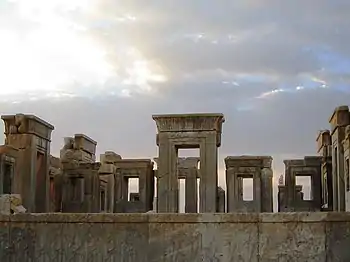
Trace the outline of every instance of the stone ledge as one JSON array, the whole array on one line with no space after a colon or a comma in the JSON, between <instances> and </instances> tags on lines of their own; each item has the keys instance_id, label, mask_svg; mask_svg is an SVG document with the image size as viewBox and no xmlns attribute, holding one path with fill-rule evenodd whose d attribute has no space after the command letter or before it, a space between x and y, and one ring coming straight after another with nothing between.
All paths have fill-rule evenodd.
<instances>
[{"instance_id":1,"label":"stone ledge","mask_svg":"<svg viewBox=\"0 0 350 262\"><path fill-rule=\"evenodd\" d=\"M198 214L177 214L145 213L123 214L98 214L56 213L1 215L0 216L0 222L29 223L294 223L339 222L350 222L350 212L297 212L293 213L226 213L224 214L220 213L212 214L208 213Z\"/></svg>"}]
</instances>

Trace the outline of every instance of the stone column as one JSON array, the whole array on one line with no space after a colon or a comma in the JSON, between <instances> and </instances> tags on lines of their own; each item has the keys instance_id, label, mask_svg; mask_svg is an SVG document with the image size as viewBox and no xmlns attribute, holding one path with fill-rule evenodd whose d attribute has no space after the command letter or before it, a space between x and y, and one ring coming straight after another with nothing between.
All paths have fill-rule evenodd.
<instances>
[{"instance_id":1,"label":"stone column","mask_svg":"<svg viewBox=\"0 0 350 262\"><path fill-rule=\"evenodd\" d=\"M197 170L195 169L191 169L185 179L185 213L197 213L198 198L197 195Z\"/></svg>"},{"instance_id":2,"label":"stone column","mask_svg":"<svg viewBox=\"0 0 350 262\"><path fill-rule=\"evenodd\" d=\"M350 211L350 126L349 124L346 128L345 133L345 139L343 140L344 156L344 177L345 183L344 181L345 203L345 209L346 211Z\"/></svg>"},{"instance_id":3,"label":"stone column","mask_svg":"<svg viewBox=\"0 0 350 262\"><path fill-rule=\"evenodd\" d=\"M335 209L333 209L333 186L332 182L333 178L332 169L332 146L331 135L329 130L323 130L319 132L316 140L317 144L317 153L323 157L322 162L321 170L322 178L321 176L322 198L322 204L323 210L331 211Z\"/></svg>"},{"instance_id":4,"label":"stone column","mask_svg":"<svg viewBox=\"0 0 350 262\"><path fill-rule=\"evenodd\" d=\"M51 133L54 128L53 126L41 119L33 115L16 114L18 115L5 115L1 117L5 125L5 144L14 147L18 149L18 163L17 174L21 179L20 193L23 200L24 207L30 212L38 212L36 213L47 212L49 209L49 161L50 151Z\"/></svg>"},{"instance_id":5,"label":"stone column","mask_svg":"<svg viewBox=\"0 0 350 262\"><path fill-rule=\"evenodd\" d=\"M272 159L271 159L270 163L266 163L266 165L261 171L261 201L262 199L261 208L261 212L273 212L273 187L272 189L273 181L273 172L271 167L271 163Z\"/></svg>"},{"instance_id":6,"label":"stone column","mask_svg":"<svg viewBox=\"0 0 350 262\"><path fill-rule=\"evenodd\" d=\"M166 135L161 133L158 135L159 139L158 141L159 145L159 156L159 160L157 172L158 176L157 181L158 187L157 191L158 197L158 205L157 209L159 213L179 213L179 199L178 201L179 190L178 179L176 169L177 171L177 151L174 145L168 141L167 133Z\"/></svg>"},{"instance_id":7,"label":"stone column","mask_svg":"<svg viewBox=\"0 0 350 262\"><path fill-rule=\"evenodd\" d=\"M345 211L345 194L344 187L345 189L344 176L344 150L342 142L345 137L345 130L346 126L350 124L350 115L348 106L340 106L334 110L334 112L328 121L331 125L332 149L332 157L333 179L332 183L333 185L333 209L336 211Z\"/></svg>"},{"instance_id":8,"label":"stone column","mask_svg":"<svg viewBox=\"0 0 350 262\"><path fill-rule=\"evenodd\" d=\"M219 187L218 186L217 203L217 212L220 213L225 213L225 190L223 188Z\"/></svg>"},{"instance_id":9,"label":"stone column","mask_svg":"<svg viewBox=\"0 0 350 262\"><path fill-rule=\"evenodd\" d=\"M217 209L216 205L217 197L218 178L217 173L217 152L218 152L216 140L216 134L217 133L213 132L208 135L206 141L200 145L200 166L201 164L200 172L201 173L199 190L200 192L200 200L199 213L215 213Z\"/></svg>"}]
</instances>

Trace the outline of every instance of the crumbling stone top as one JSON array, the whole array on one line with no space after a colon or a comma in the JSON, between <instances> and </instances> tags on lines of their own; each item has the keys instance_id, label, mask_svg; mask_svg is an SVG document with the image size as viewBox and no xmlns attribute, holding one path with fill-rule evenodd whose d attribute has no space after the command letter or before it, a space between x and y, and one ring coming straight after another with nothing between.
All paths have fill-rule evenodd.
<instances>
[{"instance_id":1,"label":"crumbling stone top","mask_svg":"<svg viewBox=\"0 0 350 262\"><path fill-rule=\"evenodd\" d=\"M183 132L206 131L216 131L221 133L222 125L225 121L224 115L220 113L210 113L206 114L202 113L203 114L176 114L154 115L152 117L155 121L157 126L158 132Z\"/></svg>"},{"instance_id":2,"label":"crumbling stone top","mask_svg":"<svg viewBox=\"0 0 350 262\"><path fill-rule=\"evenodd\" d=\"M241 156L229 156L225 158L225 164L227 169L231 167L256 167L267 168L271 168L273 158L271 157L273 156L257 156L243 155Z\"/></svg>"},{"instance_id":3,"label":"crumbling stone top","mask_svg":"<svg viewBox=\"0 0 350 262\"><path fill-rule=\"evenodd\" d=\"M35 122L39 123L43 125L49 129L54 130L54 126L50 124L44 120L34 115L30 114L16 114L14 115L2 115L1 118L4 122L15 122L15 119L21 118L24 120L31 120Z\"/></svg>"},{"instance_id":4,"label":"crumbling stone top","mask_svg":"<svg viewBox=\"0 0 350 262\"><path fill-rule=\"evenodd\" d=\"M332 141L331 140L331 134L330 130L320 130L316 139L317 145L317 151L319 151L325 146L331 145Z\"/></svg>"},{"instance_id":5,"label":"crumbling stone top","mask_svg":"<svg viewBox=\"0 0 350 262\"><path fill-rule=\"evenodd\" d=\"M116 161L120 160L123 158L120 155L115 153L116 152L110 151L106 151L105 153L100 155L100 162L103 163L108 164L112 164Z\"/></svg>"},{"instance_id":6,"label":"crumbling stone top","mask_svg":"<svg viewBox=\"0 0 350 262\"><path fill-rule=\"evenodd\" d=\"M343 105L336 108L335 109L333 113L329 119L329 122L331 125L332 132L336 127L349 125L350 123L350 118L349 107L345 105Z\"/></svg>"}]
</instances>

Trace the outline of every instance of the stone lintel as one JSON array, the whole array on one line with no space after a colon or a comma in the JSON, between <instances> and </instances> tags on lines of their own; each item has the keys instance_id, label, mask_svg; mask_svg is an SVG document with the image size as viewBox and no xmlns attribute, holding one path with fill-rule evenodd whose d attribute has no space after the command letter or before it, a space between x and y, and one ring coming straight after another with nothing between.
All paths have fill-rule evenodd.
<instances>
[{"instance_id":1,"label":"stone lintel","mask_svg":"<svg viewBox=\"0 0 350 262\"><path fill-rule=\"evenodd\" d=\"M349 107L345 105L335 108L333 113L329 119L329 123L331 124L332 133L337 127L342 127L346 126L350 124L350 120Z\"/></svg>"},{"instance_id":2,"label":"stone lintel","mask_svg":"<svg viewBox=\"0 0 350 262\"><path fill-rule=\"evenodd\" d=\"M154 115L152 117L155 121L157 126L158 132L185 132L208 131L215 131L221 133L222 129L222 125L225 121L224 115L220 113L210 113L206 114L176 114Z\"/></svg>"},{"instance_id":3,"label":"stone lintel","mask_svg":"<svg viewBox=\"0 0 350 262\"><path fill-rule=\"evenodd\" d=\"M179 157L178 160L177 165L178 169L183 169L198 168L198 164L200 161L200 157ZM153 158L154 162L158 165L158 162L159 158Z\"/></svg>"},{"instance_id":4,"label":"stone lintel","mask_svg":"<svg viewBox=\"0 0 350 262\"><path fill-rule=\"evenodd\" d=\"M75 134L74 137L74 141L75 149L85 151L93 155L95 155L97 142L92 139L84 134Z\"/></svg>"},{"instance_id":5,"label":"stone lintel","mask_svg":"<svg viewBox=\"0 0 350 262\"><path fill-rule=\"evenodd\" d=\"M117 168L125 168L129 169L138 168L152 168L153 170L153 162L150 160L152 159L121 159L114 162Z\"/></svg>"},{"instance_id":6,"label":"stone lintel","mask_svg":"<svg viewBox=\"0 0 350 262\"><path fill-rule=\"evenodd\" d=\"M305 156L304 159L293 159L285 160L283 161L286 166L291 167L304 167L317 166L321 165L323 158L322 156Z\"/></svg>"},{"instance_id":7,"label":"stone lintel","mask_svg":"<svg viewBox=\"0 0 350 262\"><path fill-rule=\"evenodd\" d=\"M5 154L3 155L9 156L15 158L18 156L18 149L16 149L16 148L9 145L1 145L0 148L0 154Z\"/></svg>"},{"instance_id":8,"label":"stone lintel","mask_svg":"<svg viewBox=\"0 0 350 262\"><path fill-rule=\"evenodd\" d=\"M267 168L271 168L273 158L270 156L252 156L244 155L242 156L230 156L226 157L224 161L225 161L226 169L236 167L256 167Z\"/></svg>"}]
</instances>

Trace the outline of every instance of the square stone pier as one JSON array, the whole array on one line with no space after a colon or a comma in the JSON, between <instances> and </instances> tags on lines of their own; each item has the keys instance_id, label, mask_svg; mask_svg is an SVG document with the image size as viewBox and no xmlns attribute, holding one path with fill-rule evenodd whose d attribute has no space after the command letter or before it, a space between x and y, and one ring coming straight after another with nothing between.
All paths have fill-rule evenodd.
<instances>
[{"instance_id":1,"label":"square stone pier","mask_svg":"<svg viewBox=\"0 0 350 262\"><path fill-rule=\"evenodd\" d=\"M185 179L185 213L197 213L198 204L198 200L197 179L200 179L198 165L200 158L198 157L178 157L177 169L178 167L177 173L178 179ZM154 158L154 160L158 166L159 161L158 158ZM156 177L158 177L158 172L159 171L155 170ZM158 181L157 179L157 191L158 189Z\"/></svg>"},{"instance_id":2,"label":"square stone pier","mask_svg":"<svg viewBox=\"0 0 350 262\"><path fill-rule=\"evenodd\" d=\"M200 148L200 200L199 211L202 213L213 213L217 212L217 188L218 184L217 169L217 154L218 148L221 144L221 139L222 125L225 120L223 114L217 114L184 114L154 115L151 117L155 120L158 132L156 141L159 149L158 180L158 212L163 213L179 213L179 203L178 199L179 191L177 168L178 162L178 150L182 148Z\"/></svg>"},{"instance_id":3,"label":"square stone pier","mask_svg":"<svg viewBox=\"0 0 350 262\"><path fill-rule=\"evenodd\" d=\"M15 177L18 178L14 186L16 193L21 195L24 207L30 212L40 213L49 211L49 182L50 150L51 134L54 129L52 125L41 119L33 115L19 114L14 115L5 115L1 116L5 126L5 145L18 149L18 155L16 163L17 167Z\"/></svg>"},{"instance_id":4,"label":"square stone pier","mask_svg":"<svg viewBox=\"0 0 350 262\"><path fill-rule=\"evenodd\" d=\"M317 152L322 158L321 174L322 200L322 210L329 211L333 211L333 189L332 158L332 144L331 135L329 130L321 130L318 134L316 141L317 145Z\"/></svg>"},{"instance_id":5,"label":"square stone pier","mask_svg":"<svg viewBox=\"0 0 350 262\"><path fill-rule=\"evenodd\" d=\"M272 156L229 156L225 158L226 170L227 198L227 212L273 212L273 195L272 182L273 174L271 166L272 162ZM253 178L253 201L243 201L243 178Z\"/></svg>"},{"instance_id":6,"label":"square stone pier","mask_svg":"<svg viewBox=\"0 0 350 262\"><path fill-rule=\"evenodd\" d=\"M345 132L346 126L350 125L350 114L348 106L338 106L334 111L332 115L329 120L331 127L332 153L332 159L333 179L332 183L333 187L333 211L345 211L345 195L344 160L344 152L343 141L345 138Z\"/></svg>"}]
</instances>

